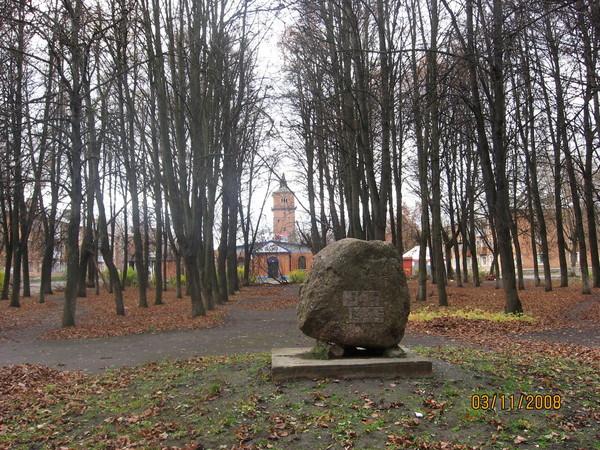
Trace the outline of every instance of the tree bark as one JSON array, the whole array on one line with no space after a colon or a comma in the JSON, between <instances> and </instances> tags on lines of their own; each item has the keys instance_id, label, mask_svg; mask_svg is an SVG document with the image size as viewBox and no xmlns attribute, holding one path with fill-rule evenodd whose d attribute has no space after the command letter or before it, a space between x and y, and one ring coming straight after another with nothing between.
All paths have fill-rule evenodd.
<instances>
[{"instance_id":1,"label":"tree bark","mask_svg":"<svg viewBox=\"0 0 600 450\"><path fill-rule=\"evenodd\" d=\"M589 279L587 256L587 251L578 184L569 144L563 87L561 79L560 63L559 58L558 47L553 33L549 15L546 15L545 21L546 27L546 35L553 64L553 70L554 86L556 94L557 129L559 142L561 146L565 160L571 195L573 211L575 218L575 233L578 241L579 249L579 262L581 271L582 283L582 294L591 294Z\"/></svg>"}]
</instances>

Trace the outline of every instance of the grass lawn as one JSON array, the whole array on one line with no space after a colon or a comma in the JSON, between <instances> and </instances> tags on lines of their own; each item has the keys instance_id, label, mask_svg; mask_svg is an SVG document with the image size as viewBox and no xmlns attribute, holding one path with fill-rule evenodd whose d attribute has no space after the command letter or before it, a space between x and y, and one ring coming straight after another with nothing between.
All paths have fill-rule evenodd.
<instances>
[{"instance_id":1,"label":"grass lawn","mask_svg":"<svg viewBox=\"0 0 600 450\"><path fill-rule=\"evenodd\" d=\"M600 348L573 342L562 342L530 337L530 333L558 332L579 327L597 337L600 309L597 293L583 297L576 286L547 293L531 286L520 294L527 315L508 319L503 315L501 294L490 285L479 288L449 286L450 308L436 307L434 295L425 303L414 303L407 332L437 334L462 341L466 346L412 349L434 360L433 377L425 379L333 379L272 382L270 372L270 357L266 354L247 354L152 363L90 376L32 365L19 365L0 368L0 448L160 448L215 449L248 448L359 448L363 449L398 448L449 449L478 448L511 448L600 449ZM127 290L128 315L114 318L110 295L93 296L77 301L85 313L77 328L51 330L40 337L61 339L137 333L178 328L205 328L219 325L227 309L218 309L205 318L189 318L189 301L167 297L167 305L136 308L135 290ZM40 305L33 299L24 301L22 308L1 308L0 331L24 329L45 320L52 324L60 314L60 301L56 299ZM273 309L292 306L297 299L290 294L279 299L276 288L247 288L233 298L230 307Z\"/></svg>"},{"instance_id":2,"label":"grass lawn","mask_svg":"<svg viewBox=\"0 0 600 450\"><path fill-rule=\"evenodd\" d=\"M4 378L23 385L17 395L10 396L11 386L4 385L2 391L2 420L0 424L0 447L13 448L243 448L488 448L600 448L599 376L597 371L575 360L468 348L442 347L416 350L436 359L433 377L428 379L349 379L298 380L275 383L270 380L270 356L265 354L240 355L148 364L91 377L45 369L42 377L35 377L36 366L28 377L27 366L14 366L11 374L5 369Z\"/></svg>"}]
</instances>

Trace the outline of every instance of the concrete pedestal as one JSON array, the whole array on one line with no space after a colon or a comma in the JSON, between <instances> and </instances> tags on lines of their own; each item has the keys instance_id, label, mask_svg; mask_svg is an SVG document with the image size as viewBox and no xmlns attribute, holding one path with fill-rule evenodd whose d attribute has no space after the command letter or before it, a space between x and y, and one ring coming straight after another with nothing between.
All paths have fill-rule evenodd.
<instances>
[{"instance_id":1,"label":"concrete pedestal","mask_svg":"<svg viewBox=\"0 0 600 450\"><path fill-rule=\"evenodd\" d=\"M432 375L432 360L406 350L406 356L401 358L385 357L344 358L324 360L309 358L310 348L282 348L272 350L272 375L274 382L286 379L305 378L311 379L326 378L361 378L372 377L395 378L415 378L428 377Z\"/></svg>"}]
</instances>

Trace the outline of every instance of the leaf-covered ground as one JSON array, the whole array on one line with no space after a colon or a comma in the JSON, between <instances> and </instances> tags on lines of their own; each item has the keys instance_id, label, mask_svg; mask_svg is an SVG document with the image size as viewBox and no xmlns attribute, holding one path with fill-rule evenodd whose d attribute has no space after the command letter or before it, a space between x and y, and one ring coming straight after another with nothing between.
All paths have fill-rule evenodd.
<instances>
[{"instance_id":1,"label":"leaf-covered ground","mask_svg":"<svg viewBox=\"0 0 600 450\"><path fill-rule=\"evenodd\" d=\"M498 448L599 448L598 372L572 360L536 355L519 355L468 348L441 347L419 350L425 354L451 363L436 362L433 378L412 380L360 379L299 380L276 383L270 380L269 356L264 354L201 358L183 361L154 363L90 377L27 366L15 366L3 369L0 376L4 381L0 389L0 447L11 448L303 448L412 448L435 449Z\"/></svg>"},{"instance_id":2,"label":"leaf-covered ground","mask_svg":"<svg viewBox=\"0 0 600 450\"><path fill-rule=\"evenodd\" d=\"M502 293L491 284L481 288L448 286L451 308L438 308L434 294L424 303L412 302L412 310L432 319L408 322L407 332L441 335L462 341L470 346L417 349L435 360L433 378L414 380L330 380L271 382L268 355L237 355L148 364L92 377L33 365L10 366L0 370L0 448L385 448L600 448L600 347L578 343L578 336L597 337L600 313L598 292L584 297L576 286L547 293L531 286L520 294L527 320L499 321L494 314L503 309ZM55 328L63 305L56 296L43 306L26 299L19 310L0 303L0 332L36 330L48 338L91 337L184 328L200 328L222 324L229 308L270 309L292 306L297 300L295 290L269 286L246 288L227 305L202 318L191 319L189 300L166 296L166 305L138 308L134 289L127 292L127 316L115 319L113 298L105 294L78 300L78 326L65 331ZM547 337L567 329L581 332L562 343ZM472 320L468 311L484 311L483 318Z\"/></svg>"},{"instance_id":3,"label":"leaf-covered ground","mask_svg":"<svg viewBox=\"0 0 600 450\"><path fill-rule=\"evenodd\" d=\"M99 295L89 292L87 297L77 299L77 327L59 328L62 311L62 299L60 294L51 297L43 304L38 304L36 297L22 299L20 308L8 308L8 302L0 302L0 340L3 333L16 330L25 331L32 328L44 330L43 339L102 337L180 329L205 328L221 325L227 314L227 307L263 310L271 310L293 306L297 301L296 291L270 285L244 287L241 292L233 296L226 308L219 305L215 311L209 311L206 317L191 318L191 306L188 298L177 299L173 289L164 292L164 305L154 305L154 290L148 290L148 308L138 308L137 288L128 288L124 293L126 316L115 315L114 295L103 292ZM450 308L441 308L436 305L435 286L429 286L430 294L426 302L411 301L412 312L429 311L442 311L443 316L424 322L410 321L407 332L464 335L484 335L507 332L515 334L564 328L580 328L593 323L600 324L600 292L585 296L577 285L546 292L541 288L528 285L526 290L519 292L525 314L531 321L521 320L498 323L491 320L468 320L461 317L465 311L478 310L496 313L503 311L503 291L495 289L492 282L478 288L468 286L459 288L452 284L448 286ZM408 284L413 299L416 292L416 282L412 279Z\"/></svg>"},{"instance_id":4,"label":"leaf-covered ground","mask_svg":"<svg viewBox=\"0 0 600 450\"><path fill-rule=\"evenodd\" d=\"M550 292L546 292L541 288L528 285L526 290L519 292L526 320L499 321L478 319L473 321L462 317L464 311L477 310L488 311L494 315L503 309L504 303L503 292L494 288L494 283L488 283L479 288L469 287L459 288L453 285L448 286L450 308L435 306L436 296L432 295L428 301L423 303L414 301L411 304L411 312L428 311L442 311L442 316L424 322L408 321L407 333L424 333L448 336L475 345L524 353L537 353L560 357L571 357L600 369L600 347L598 347L598 332L600 325L600 292L595 292L591 295L582 295L580 286L573 286L566 288L556 288ZM558 342L550 337L565 329L576 332L574 337L563 342ZM582 345L591 339L596 342L596 346ZM415 283L409 285L414 298L416 291ZM529 338L532 334L537 335L537 339ZM586 337L592 338L587 340L580 339ZM435 293L435 287L429 288Z\"/></svg>"}]
</instances>

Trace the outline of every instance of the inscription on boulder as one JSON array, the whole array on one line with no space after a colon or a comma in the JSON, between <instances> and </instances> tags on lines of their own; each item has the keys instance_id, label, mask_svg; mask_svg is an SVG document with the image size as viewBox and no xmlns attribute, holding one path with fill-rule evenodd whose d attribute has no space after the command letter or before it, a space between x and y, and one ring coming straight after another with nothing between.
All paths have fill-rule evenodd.
<instances>
[{"instance_id":1,"label":"inscription on boulder","mask_svg":"<svg viewBox=\"0 0 600 450\"><path fill-rule=\"evenodd\" d=\"M381 305L381 295L379 291L343 291L343 306L348 308L348 319L349 323L384 323L384 309Z\"/></svg>"},{"instance_id":2,"label":"inscription on boulder","mask_svg":"<svg viewBox=\"0 0 600 450\"><path fill-rule=\"evenodd\" d=\"M358 347L368 349L388 349L397 346L403 337L410 307L409 297L402 262L392 244L381 241L364 241L356 239L344 239L329 245L314 257L309 277L301 289L297 312L299 327L305 334L318 340L343 347Z\"/></svg>"}]
</instances>

